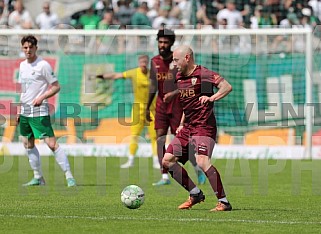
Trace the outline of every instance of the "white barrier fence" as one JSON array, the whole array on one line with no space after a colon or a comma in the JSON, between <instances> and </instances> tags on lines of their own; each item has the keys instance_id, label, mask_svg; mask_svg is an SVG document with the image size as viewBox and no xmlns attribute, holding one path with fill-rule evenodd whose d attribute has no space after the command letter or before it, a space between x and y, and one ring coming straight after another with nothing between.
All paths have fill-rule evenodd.
<instances>
[{"instance_id":1,"label":"white barrier fence","mask_svg":"<svg viewBox=\"0 0 321 234\"><path fill-rule=\"evenodd\" d=\"M213 153L213 159L280 159L306 159L305 148L304 146L253 146L231 145L217 145ZM125 157L128 153L128 144L76 144L72 145L64 144L60 144L69 156L81 156L88 157L92 156L99 157ZM0 156L21 156L25 155L25 149L21 143L0 143ZM137 157L151 157L152 154L151 145L147 143L139 144L139 148L137 153ZM53 155L47 145L43 143L37 145L40 155L45 156ZM321 159L321 146L312 147L312 159Z\"/></svg>"}]
</instances>

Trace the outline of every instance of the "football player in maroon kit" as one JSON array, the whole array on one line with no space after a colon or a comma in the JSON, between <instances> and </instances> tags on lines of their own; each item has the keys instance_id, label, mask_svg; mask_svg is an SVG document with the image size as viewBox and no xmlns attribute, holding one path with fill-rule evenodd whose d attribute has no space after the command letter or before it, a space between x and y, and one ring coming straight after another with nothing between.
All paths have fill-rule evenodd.
<instances>
[{"instance_id":1,"label":"football player in maroon kit","mask_svg":"<svg viewBox=\"0 0 321 234\"><path fill-rule=\"evenodd\" d=\"M222 77L217 73L194 63L194 58L192 48L183 45L174 50L173 55L173 62L178 71L176 78L181 103L183 110L183 114L180 127L177 134L168 147L163 159L162 164L164 168L168 168L171 175L174 179L190 193L189 199L178 207L180 209L190 209L192 206L205 200L205 196L201 190L195 185L184 168L176 162L186 162L189 158L189 154L196 154L196 160L198 165L204 172L218 200L217 206L210 211L229 211L233 209L226 197L219 172L211 163L211 158L215 143L217 130L216 121L213 110L214 106L214 102L220 100L232 91L232 86ZM214 94L214 86L219 90Z\"/></svg>"},{"instance_id":2,"label":"football player in maroon kit","mask_svg":"<svg viewBox=\"0 0 321 234\"><path fill-rule=\"evenodd\" d=\"M157 92L156 106L155 125L157 140L157 152L160 164L160 166L165 152L165 146L166 136L170 126L171 133L175 135L180 122L182 114L182 108L179 102L179 97L176 83L175 82L175 78L178 70L172 65L173 57L173 53L171 48L175 41L175 35L172 30L164 28L159 30L157 36L159 55L153 57L151 60L150 81L150 88L149 97L146 109L146 119L151 122L150 107L152 102ZM206 178L201 168L197 165L194 155L194 159L189 160L194 166L198 179L198 184L205 184ZM167 168L162 168L161 171L162 175L162 179L153 185L157 186L170 184Z\"/></svg>"}]
</instances>

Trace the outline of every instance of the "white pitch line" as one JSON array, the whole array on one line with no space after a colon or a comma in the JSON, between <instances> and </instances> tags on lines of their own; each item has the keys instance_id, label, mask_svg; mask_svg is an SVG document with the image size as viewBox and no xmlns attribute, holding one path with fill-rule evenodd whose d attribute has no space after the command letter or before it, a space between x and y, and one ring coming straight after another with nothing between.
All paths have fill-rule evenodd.
<instances>
[{"instance_id":1,"label":"white pitch line","mask_svg":"<svg viewBox=\"0 0 321 234\"><path fill-rule=\"evenodd\" d=\"M184 222L188 221L205 222L215 222L219 223L223 222L227 222L250 223L255 223L278 224L288 224L293 225L298 224L303 225L301 224L308 225L321 225L321 220L320 222L304 221L284 221L262 220L249 220L243 219L245 220L235 219L217 219L195 218L181 218L177 219L173 218L161 218L145 217L137 218L133 217L111 216L94 217L92 216L59 216L43 215L45 216L39 215L24 215L4 214L0 214L0 217L22 218L27 219L74 219L97 220L127 220L150 221L171 221Z\"/></svg>"}]
</instances>

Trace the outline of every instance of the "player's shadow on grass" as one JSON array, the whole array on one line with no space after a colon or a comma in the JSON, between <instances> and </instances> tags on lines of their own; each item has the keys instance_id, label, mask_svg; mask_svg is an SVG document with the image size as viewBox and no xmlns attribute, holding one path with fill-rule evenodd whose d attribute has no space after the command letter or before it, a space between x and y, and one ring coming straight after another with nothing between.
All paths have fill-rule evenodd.
<instances>
[{"instance_id":1,"label":"player's shadow on grass","mask_svg":"<svg viewBox=\"0 0 321 234\"><path fill-rule=\"evenodd\" d=\"M215 206L211 207L196 207L194 205L192 209L186 209L186 211L207 211L205 210L209 211L214 208L215 208ZM235 208L233 207L232 211L223 211L227 213L235 211L249 211L258 210L254 208L253 209L251 208ZM214 212L213 210L213 213L221 213L217 211ZM263 211L267 209L261 209ZM182 211L184 211L183 209ZM285 209L284 211L286 211Z\"/></svg>"},{"instance_id":2,"label":"player's shadow on grass","mask_svg":"<svg viewBox=\"0 0 321 234\"><path fill-rule=\"evenodd\" d=\"M235 211L243 211L245 210L250 211L257 210L253 208L254 209L243 209L233 208L232 211L214 211L210 212L211 208L212 209L216 207L201 208L197 208L193 207L192 209L180 210L184 212L184 211L188 212L199 211L207 211L211 213L222 213L220 212L229 213Z\"/></svg>"},{"instance_id":3,"label":"player's shadow on grass","mask_svg":"<svg viewBox=\"0 0 321 234\"><path fill-rule=\"evenodd\" d=\"M282 211L287 212L292 211L294 210L283 208L279 209L277 208L269 208L271 209L264 208L266 209L262 208L262 209L256 207L250 208L242 208L234 209L234 208L233 206L233 210L246 211L263 211L261 212L266 211Z\"/></svg>"}]
</instances>

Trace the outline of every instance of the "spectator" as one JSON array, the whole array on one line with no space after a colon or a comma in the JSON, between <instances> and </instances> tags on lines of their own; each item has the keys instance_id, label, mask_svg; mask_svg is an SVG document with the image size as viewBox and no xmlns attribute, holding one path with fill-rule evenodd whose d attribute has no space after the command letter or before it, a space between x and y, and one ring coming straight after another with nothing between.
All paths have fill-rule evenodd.
<instances>
[{"instance_id":1,"label":"spectator","mask_svg":"<svg viewBox=\"0 0 321 234\"><path fill-rule=\"evenodd\" d=\"M291 1L292 3L290 4L295 4L295 1L298 5L298 2L301 0L297 1L299 0L294 1L292 0L282 0L284 1L278 0L266 0L263 5L267 8L268 12L272 13L273 14L277 14L280 10L280 6L281 2L289 2L284 4L289 5Z\"/></svg>"},{"instance_id":2,"label":"spectator","mask_svg":"<svg viewBox=\"0 0 321 234\"><path fill-rule=\"evenodd\" d=\"M321 20L321 1L317 0L310 0L308 3L309 6L312 7L314 13L314 17L315 15L319 20L320 22Z\"/></svg>"},{"instance_id":3,"label":"spectator","mask_svg":"<svg viewBox=\"0 0 321 234\"><path fill-rule=\"evenodd\" d=\"M109 0L99 0L95 2L94 7L97 12L97 15L102 18L103 18L104 14L104 12L109 11L113 11L113 9L112 2Z\"/></svg>"},{"instance_id":4,"label":"spectator","mask_svg":"<svg viewBox=\"0 0 321 234\"><path fill-rule=\"evenodd\" d=\"M181 24L186 25L190 25L191 23L191 16L192 11L196 11L196 9L192 9L192 1L186 0L182 0L176 3L178 4L174 7L173 8L171 12L171 16L172 16L179 19ZM197 8L198 9L200 6L197 7Z\"/></svg>"},{"instance_id":5,"label":"spectator","mask_svg":"<svg viewBox=\"0 0 321 234\"><path fill-rule=\"evenodd\" d=\"M312 29L311 12L311 10L307 8L303 8L302 11L302 12L299 18L300 26L304 28L307 28Z\"/></svg>"},{"instance_id":6,"label":"spectator","mask_svg":"<svg viewBox=\"0 0 321 234\"><path fill-rule=\"evenodd\" d=\"M153 22L155 18L159 16L160 7L161 5L160 0L155 0L153 5L150 8L149 6L149 10L147 14L147 15L149 18L151 22Z\"/></svg>"},{"instance_id":7,"label":"spectator","mask_svg":"<svg viewBox=\"0 0 321 234\"><path fill-rule=\"evenodd\" d=\"M280 23L280 26L283 28L292 28L292 26L297 25L299 25L299 20L297 16L294 12L291 11L294 9L290 9L289 13L287 14L287 18L282 20Z\"/></svg>"},{"instance_id":8,"label":"spectator","mask_svg":"<svg viewBox=\"0 0 321 234\"><path fill-rule=\"evenodd\" d=\"M58 16L54 13L51 12L50 7L50 2L44 2L43 5L43 12L39 14L36 18L36 23L39 29L51 29L55 27L58 23Z\"/></svg>"},{"instance_id":9,"label":"spectator","mask_svg":"<svg viewBox=\"0 0 321 234\"><path fill-rule=\"evenodd\" d=\"M278 50L286 48L286 52L291 52L292 48L292 37L291 37L288 35L279 35L275 37L271 46L271 50L273 54L274 53L281 52ZM296 26L294 25L299 25L299 20L296 14L294 13L292 8L290 8L286 19L283 19L280 23L280 27L285 28L292 28Z\"/></svg>"},{"instance_id":10,"label":"spectator","mask_svg":"<svg viewBox=\"0 0 321 234\"><path fill-rule=\"evenodd\" d=\"M278 11L277 13L278 23L279 25L281 21L287 18L287 14L290 12L293 12L292 1L293 0L286 0L282 2L279 7Z\"/></svg>"},{"instance_id":11,"label":"spectator","mask_svg":"<svg viewBox=\"0 0 321 234\"><path fill-rule=\"evenodd\" d=\"M213 1L201 0L200 3L201 3L201 7L198 13L200 15L204 22L217 20L216 19L217 14L220 10L224 9L224 4L222 4L222 1L218 1L218 0Z\"/></svg>"},{"instance_id":12,"label":"spectator","mask_svg":"<svg viewBox=\"0 0 321 234\"><path fill-rule=\"evenodd\" d=\"M135 26L147 26L151 27L151 22L147 15L148 9L147 2L142 2L140 6L139 6L137 10L133 15L131 19L131 24Z\"/></svg>"},{"instance_id":13,"label":"spectator","mask_svg":"<svg viewBox=\"0 0 321 234\"><path fill-rule=\"evenodd\" d=\"M302 8L301 13L298 18L299 18L299 25L295 25L292 27L297 28L305 28L313 30L317 23L316 19L317 18L312 15L312 10L309 8ZM292 44L291 42L292 47L292 51L299 52L304 52L306 48L306 44L305 37L302 35L292 35ZM314 31L314 35L312 38L314 46L315 44L316 46L319 42L319 38L315 37L317 31Z\"/></svg>"},{"instance_id":14,"label":"spectator","mask_svg":"<svg viewBox=\"0 0 321 234\"><path fill-rule=\"evenodd\" d=\"M212 40L212 46L214 53L218 53L222 54L226 53L230 53L231 43L231 37L230 35L226 35L222 34L224 35L216 35L212 38L215 40ZM227 29L227 21L226 19L222 19L217 23L216 28L219 30L223 30ZM206 49L206 46L205 47Z\"/></svg>"},{"instance_id":15,"label":"spectator","mask_svg":"<svg viewBox=\"0 0 321 234\"><path fill-rule=\"evenodd\" d=\"M161 1L159 0L147 0L149 1L143 0L135 0L135 2L137 2L140 6L141 3L146 2L148 7L148 8L152 8L155 4L155 3Z\"/></svg>"},{"instance_id":16,"label":"spectator","mask_svg":"<svg viewBox=\"0 0 321 234\"><path fill-rule=\"evenodd\" d=\"M302 9L301 13L302 17L305 17L307 21L307 24L311 25L309 27L313 29L314 28L318 25L320 24L320 20L318 18L313 12L313 8L312 7L310 8L306 7Z\"/></svg>"},{"instance_id":17,"label":"spectator","mask_svg":"<svg viewBox=\"0 0 321 234\"><path fill-rule=\"evenodd\" d=\"M110 53L111 48L112 49L116 49L118 47L111 44L114 42L116 42L116 40L112 40L115 38L113 36L109 36L105 35L103 36L101 36L97 37L96 43L97 45L97 53L101 54L105 54ZM106 11L104 14L103 19L99 22L98 27L98 29L102 30L113 29L118 29L119 27L114 20L114 15L113 11Z\"/></svg>"},{"instance_id":18,"label":"spectator","mask_svg":"<svg viewBox=\"0 0 321 234\"><path fill-rule=\"evenodd\" d=\"M7 6L8 12L9 14L14 11L14 6L15 0L6 0L5 2Z\"/></svg>"},{"instance_id":19,"label":"spectator","mask_svg":"<svg viewBox=\"0 0 321 234\"><path fill-rule=\"evenodd\" d=\"M100 22L101 18L97 15L96 14L94 10L93 6L92 6L88 8L85 14L82 15L79 20L79 25L80 23L81 28L86 29L97 29L98 23Z\"/></svg>"},{"instance_id":20,"label":"spectator","mask_svg":"<svg viewBox=\"0 0 321 234\"><path fill-rule=\"evenodd\" d=\"M118 9L115 15L116 15L117 18L119 22L122 26L126 28L126 26L131 24L131 18L135 12L135 10L134 8L130 6L130 0L120 0L116 3L118 4Z\"/></svg>"},{"instance_id":21,"label":"spectator","mask_svg":"<svg viewBox=\"0 0 321 234\"><path fill-rule=\"evenodd\" d=\"M196 14L197 20L197 24L202 25L206 25L213 24L213 23L210 19L206 14L206 7L205 5L201 5L201 6L198 10Z\"/></svg>"},{"instance_id":22,"label":"spectator","mask_svg":"<svg viewBox=\"0 0 321 234\"><path fill-rule=\"evenodd\" d=\"M25 9L22 1L21 0L17 0L14 5L14 9L16 9L9 15L8 22L9 27L16 29L29 29L33 28L33 21L31 16L29 12Z\"/></svg>"},{"instance_id":23,"label":"spectator","mask_svg":"<svg viewBox=\"0 0 321 234\"><path fill-rule=\"evenodd\" d=\"M227 0L226 3L226 8L223 9L218 12L217 16L217 20L220 24L219 20L220 22L222 19L226 19L227 21L227 28L237 28L241 26L242 26L243 20L241 12L237 10L235 4L234 0Z\"/></svg>"},{"instance_id":24,"label":"spectator","mask_svg":"<svg viewBox=\"0 0 321 234\"><path fill-rule=\"evenodd\" d=\"M197 36L197 47L199 47L201 51L201 53L218 53L219 50L218 45L218 37L219 39L222 35L219 36L215 35L200 35L202 36ZM214 29L213 25L206 25L199 23L196 25L196 29L203 30L212 30ZM182 43L185 44L189 44L187 43Z\"/></svg>"},{"instance_id":25,"label":"spectator","mask_svg":"<svg viewBox=\"0 0 321 234\"><path fill-rule=\"evenodd\" d=\"M148 9L148 7L147 2L142 2L140 6L139 6L137 10L134 14L131 19L131 28L142 29L150 29L151 27L151 22L147 15ZM147 45L149 42L145 36L137 36L139 37L134 37L130 42L134 43L134 48L136 44L138 49L143 49L147 48ZM129 43L129 47L133 47L130 45Z\"/></svg>"},{"instance_id":26,"label":"spectator","mask_svg":"<svg viewBox=\"0 0 321 234\"><path fill-rule=\"evenodd\" d=\"M103 18L98 24L98 29L108 29L111 25L115 24L113 18L114 20L114 15L113 11L106 11L103 16Z\"/></svg>"},{"instance_id":27,"label":"spectator","mask_svg":"<svg viewBox=\"0 0 321 234\"><path fill-rule=\"evenodd\" d=\"M250 21L250 28L255 29L259 28L259 24L260 18L262 14L262 9L264 8L260 5L259 5L255 7L254 14L251 16Z\"/></svg>"},{"instance_id":28,"label":"spectator","mask_svg":"<svg viewBox=\"0 0 321 234\"><path fill-rule=\"evenodd\" d=\"M243 27L248 28L250 27L251 21L250 22L251 17L253 14L253 12L250 4L245 4L243 8L242 9L241 13L243 18Z\"/></svg>"},{"instance_id":29,"label":"spectator","mask_svg":"<svg viewBox=\"0 0 321 234\"><path fill-rule=\"evenodd\" d=\"M0 27L6 27L8 24L8 13L5 2L3 1L5 0L0 0Z\"/></svg>"},{"instance_id":30,"label":"spectator","mask_svg":"<svg viewBox=\"0 0 321 234\"><path fill-rule=\"evenodd\" d=\"M270 28L274 25L277 25L277 19L275 15L268 12L268 9L260 5L258 5L255 9L254 17L253 15L251 18L251 28Z\"/></svg>"},{"instance_id":31,"label":"spectator","mask_svg":"<svg viewBox=\"0 0 321 234\"><path fill-rule=\"evenodd\" d=\"M152 22L152 27L155 29L159 29L163 26L161 25L172 26L179 25L180 23L178 19L170 16L171 7L169 5L165 5L161 7L160 15L154 19L153 24Z\"/></svg>"}]
</instances>

